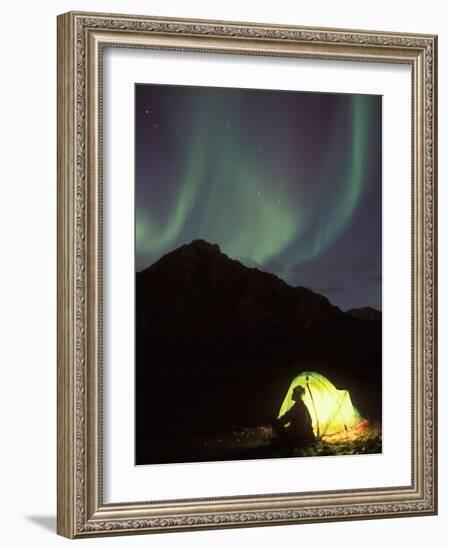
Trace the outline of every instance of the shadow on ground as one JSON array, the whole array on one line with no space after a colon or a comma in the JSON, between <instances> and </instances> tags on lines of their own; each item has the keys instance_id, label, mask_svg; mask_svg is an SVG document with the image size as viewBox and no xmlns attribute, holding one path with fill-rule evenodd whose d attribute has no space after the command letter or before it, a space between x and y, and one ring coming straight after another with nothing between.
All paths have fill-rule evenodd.
<instances>
[{"instance_id":1,"label":"shadow on ground","mask_svg":"<svg viewBox=\"0 0 449 550\"><path fill-rule=\"evenodd\" d=\"M48 531L55 533L56 531L56 516L50 515L28 515L24 518L33 523Z\"/></svg>"}]
</instances>

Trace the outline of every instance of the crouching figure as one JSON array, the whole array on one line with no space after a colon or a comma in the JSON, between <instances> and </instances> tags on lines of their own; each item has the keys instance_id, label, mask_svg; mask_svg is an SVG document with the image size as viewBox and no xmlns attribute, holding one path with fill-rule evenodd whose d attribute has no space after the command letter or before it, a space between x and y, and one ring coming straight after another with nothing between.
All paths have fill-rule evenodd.
<instances>
[{"instance_id":1,"label":"crouching figure","mask_svg":"<svg viewBox=\"0 0 449 550\"><path fill-rule=\"evenodd\" d=\"M315 441L315 436L313 430L311 417L307 407L304 402L305 389L301 386L296 386L293 390L292 394L293 406L282 416L276 420L276 428L278 439L286 443L293 444L306 444Z\"/></svg>"}]
</instances>

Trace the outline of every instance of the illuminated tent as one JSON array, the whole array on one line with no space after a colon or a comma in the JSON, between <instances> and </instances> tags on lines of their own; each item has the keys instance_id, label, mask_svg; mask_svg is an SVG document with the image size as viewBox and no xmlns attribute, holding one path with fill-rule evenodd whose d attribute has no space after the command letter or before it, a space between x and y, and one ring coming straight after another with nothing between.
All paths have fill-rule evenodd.
<instances>
[{"instance_id":1,"label":"illuminated tent","mask_svg":"<svg viewBox=\"0 0 449 550\"><path fill-rule=\"evenodd\" d=\"M350 429L363 421L363 419L357 409L352 403L348 390L339 390L325 377L315 372L303 372L294 378L290 385L279 412L278 418L282 417L294 404L292 397L293 389L298 386L302 386L305 390L303 400L309 411L311 417L313 430L317 439L330 436Z\"/></svg>"}]
</instances>

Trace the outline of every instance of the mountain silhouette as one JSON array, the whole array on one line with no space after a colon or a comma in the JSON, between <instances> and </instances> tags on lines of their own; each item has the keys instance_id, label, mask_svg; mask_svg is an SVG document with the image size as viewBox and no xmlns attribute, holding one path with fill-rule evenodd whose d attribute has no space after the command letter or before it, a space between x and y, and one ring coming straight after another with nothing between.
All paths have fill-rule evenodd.
<instances>
[{"instance_id":1,"label":"mountain silhouette","mask_svg":"<svg viewBox=\"0 0 449 550\"><path fill-rule=\"evenodd\" d=\"M346 313L355 317L362 320L373 321L381 321L382 313L378 310L368 306L358 308L353 308L346 311Z\"/></svg>"},{"instance_id":2,"label":"mountain silhouette","mask_svg":"<svg viewBox=\"0 0 449 550\"><path fill-rule=\"evenodd\" d=\"M220 340L244 336L251 339L251 334L264 332L268 335L289 333L297 336L312 325L340 318L343 314L324 297L302 287L293 288L274 275L254 268L249 268L223 254L218 247L201 240L196 240L164 256L152 266L137 274L137 306L145 337L194 339L199 338L208 340L217 336Z\"/></svg>"},{"instance_id":3,"label":"mountain silhouette","mask_svg":"<svg viewBox=\"0 0 449 550\"><path fill-rule=\"evenodd\" d=\"M235 426L253 426L272 422L276 416L282 399L293 377L303 370L316 370L327 376L338 386L348 388L356 404L364 415L380 418L381 402L381 324L379 320L363 320L342 311L323 296L303 287L292 287L273 274L246 266L222 253L218 245L196 240L165 255L152 265L136 274L136 457L137 464L151 462L146 443L149 439L180 438L191 435L229 429Z\"/></svg>"}]
</instances>

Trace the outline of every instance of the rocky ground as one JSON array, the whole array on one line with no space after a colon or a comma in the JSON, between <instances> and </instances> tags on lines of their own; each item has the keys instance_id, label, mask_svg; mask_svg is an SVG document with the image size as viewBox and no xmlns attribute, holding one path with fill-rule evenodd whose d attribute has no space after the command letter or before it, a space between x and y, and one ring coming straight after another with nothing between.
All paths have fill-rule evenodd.
<instances>
[{"instance_id":1,"label":"rocky ground","mask_svg":"<svg viewBox=\"0 0 449 550\"><path fill-rule=\"evenodd\" d=\"M326 456L337 455L373 454L382 452L382 439L381 428L378 423L363 425L363 430L341 437L330 438L326 441L321 440L310 444L295 445L278 439L272 426L261 426L253 428L236 429L212 436L198 436L189 441L153 442L148 448L148 456L153 458L150 463L194 462L271 458Z\"/></svg>"}]
</instances>

